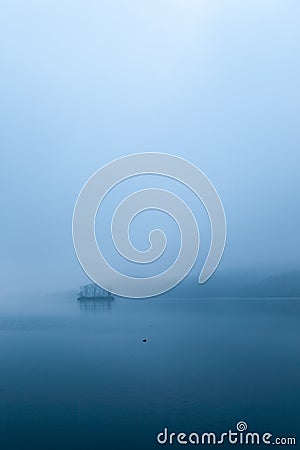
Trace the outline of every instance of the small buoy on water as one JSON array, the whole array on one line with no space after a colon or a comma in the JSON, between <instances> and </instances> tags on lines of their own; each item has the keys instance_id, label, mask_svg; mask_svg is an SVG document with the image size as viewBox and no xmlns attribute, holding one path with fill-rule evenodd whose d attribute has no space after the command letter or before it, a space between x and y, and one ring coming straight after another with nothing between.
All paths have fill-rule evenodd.
<instances>
[{"instance_id":1,"label":"small buoy on water","mask_svg":"<svg viewBox=\"0 0 300 450\"><path fill-rule=\"evenodd\" d=\"M141 340L143 341L142 342L146 343L147 341L147 339L145 338Z\"/></svg>"}]
</instances>

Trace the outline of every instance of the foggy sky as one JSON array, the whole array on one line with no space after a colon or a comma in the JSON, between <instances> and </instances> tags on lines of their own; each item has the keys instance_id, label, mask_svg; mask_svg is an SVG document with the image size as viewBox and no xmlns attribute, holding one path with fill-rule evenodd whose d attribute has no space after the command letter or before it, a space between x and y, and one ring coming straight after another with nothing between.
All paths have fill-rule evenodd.
<instances>
[{"instance_id":1,"label":"foggy sky","mask_svg":"<svg viewBox=\"0 0 300 450\"><path fill-rule=\"evenodd\" d=\"M83 184L99 167L115 158L131 153L150 151L167 152L186 158L199 167L214 183L223 201L228 223L228 241L220 270L240 268L272 271L299 267L300 222L299 205L300 5L298 1L256 0L168 0L140 1L52 0L38 1L4 0L1 6L0 26L1 58L1 134L1 251L0 260L2 292L33 289L56 290L79 285L85 277L73 250L71 230L72 213L77 196ZM209 242L209 227L204 223L202 255L194 270L198 273ZM148 238L143 227L149 221L141 219L141 230L135 234L139 245Z\"/></svg>"}]
</instances>

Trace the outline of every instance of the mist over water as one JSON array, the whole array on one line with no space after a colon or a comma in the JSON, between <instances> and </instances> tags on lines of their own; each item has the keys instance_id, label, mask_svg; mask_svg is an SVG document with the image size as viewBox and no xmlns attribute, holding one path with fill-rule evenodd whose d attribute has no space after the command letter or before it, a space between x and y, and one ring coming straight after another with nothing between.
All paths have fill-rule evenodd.
<instances>
[{"instance_id":1,"label":"mist over water","mask_svg":"<svg viewBox=\"0 0 300 450\"><path fill-rule=\"evenodd\" d=\"M270 275L299 268L299 143L299 57L299 2L245 1L205 2L183 1L140 3L118 1L116 7L108 2L89 2L84 6L77 1L70 5L68 1L23 2L13 0L4 2L0 22L2 50L1 93L1 250L0 261L2 293L41 292L73 288L85 280L74 253L71 235L72 213L77 196L84 183L98 168L114 159L131 153L151 151L172 153L196 164L213 182L224 204L228 226L228 241L222 264L223 269L261 270ZM139 249L148 243L144 227L163 226L170 243L166 266L173 260L178 244L176 230L161 217L138 219L133 235ZM140 178L119 188L104 206L99 236L109 234L106 228L116 197L153 184ZM197 268L198 274L210 243L209 229L202 207L178 187L199 220L202 253ZM103 252L114 258L110 242L105 237ZM160 184L173 191L173 185L161 180ZM113 260L120 269L123 263Z\"/></svg>"},{"instance_id":2,"label":"mist over water","mask_svg":"<svg viewBox=\"0 0 300 450\"><path fill-rule=\"evenodd\" d=\"M299 448L300 291L299 134L300 1L277 2L273 0L171 0L133 1L5 0L1 3L0 26L0 137L1 159L0 188L1 211L0 234L0 449L9 450L156 450L156 435L166 427L173 432L225 432L244 419L250 431L269 432L275 436L296 436ZM221 264L209 282L199 287L197 280L209 249L211 237L208 217L199 201L182 185L159 177L137 177L116 187L104 200L96 219L96 236L104 254L117 269L133 276L150 276L167 268L176 258L180 244L178 229L170 217L156 211L145 212L136 217L129 235L139 250L146 250L150 231L160 227L169 239L165 255L152 266L140 268L121 259L113 248L110 230L111 217L120 201L138 189L153 187L168 189L184 200L194 213L200 229L200 252L189 278L164 296L143 300L117 298L112 302L77 302L77 288L89 281L76 259L72 241L72 214L77 197L86 180L99 168L116 158L139 152L165 152L184 158L199 167L215 185L224 206L228 228L226 249Z\"/></svg>"}]
</instances>

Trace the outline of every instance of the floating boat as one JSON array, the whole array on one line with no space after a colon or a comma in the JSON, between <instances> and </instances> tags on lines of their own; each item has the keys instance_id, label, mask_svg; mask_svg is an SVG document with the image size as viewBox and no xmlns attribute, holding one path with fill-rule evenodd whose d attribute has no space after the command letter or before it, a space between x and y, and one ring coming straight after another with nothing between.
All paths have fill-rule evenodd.
<instances>
[{"instance_id":1,"label":"floating boat","mask_svg":"<svg viewBox=\"0 0 300 450\"><path fill-rule=\"evenodd\" d=\"M77 300L80 301L110 301L114 300L114 296L108 291L94 284L89 284L80 287L80 291Z\"/></svg>"}]
</instances>

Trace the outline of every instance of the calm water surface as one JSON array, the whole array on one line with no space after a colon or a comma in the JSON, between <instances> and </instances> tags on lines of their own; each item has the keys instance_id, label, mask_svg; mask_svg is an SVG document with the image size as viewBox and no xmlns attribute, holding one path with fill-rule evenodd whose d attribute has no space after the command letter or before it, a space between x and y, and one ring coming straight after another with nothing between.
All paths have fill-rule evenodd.
<instances>
[{"instance_id":1,"label":"calm water surface","mask_svg":"<svg viewBox=\"0 0 300 450\"><path fill-rule=\"evenodd\" d=\"M270 432L277 436L298 436L298 444L295 448L300 448L300 391L299 387L300 359L300 300L248 300L230 299L214 300L186 299L116 300L111 304L81 305L77 301L66 296L0 299L0 448L7 450L70 450L90 450L149 449L164 448L156 443L156 435L166 427L171 431L198 432L212 431L218 433L234 428L239 420L247 421L250 431Z\"/></svg>"}]
</instances>

